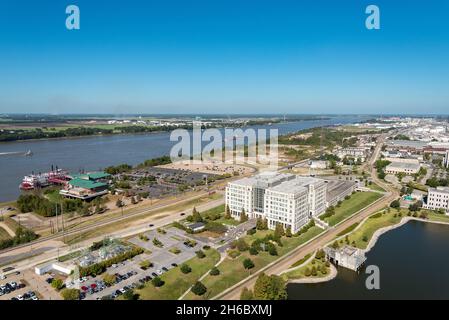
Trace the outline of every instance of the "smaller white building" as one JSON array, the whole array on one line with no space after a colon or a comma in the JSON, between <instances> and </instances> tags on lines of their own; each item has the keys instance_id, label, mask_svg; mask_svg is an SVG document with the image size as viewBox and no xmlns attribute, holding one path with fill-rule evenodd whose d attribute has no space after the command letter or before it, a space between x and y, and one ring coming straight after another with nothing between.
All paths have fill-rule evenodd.
<instances>
[{"instance_id":1,"label":"smaller white building","mask_svg":"<svg viewBox=\"0 0 449 320\"><path fill-rule=\"evenodd\" d=\"M429 188L428 190L427 201L423 205L424 208L432 210L444 209L448 214L449 212L449 187L444 187L438 186L440 187L433 188Z\"/></svg>"},{"instance_id":2,"label":"smaller white building","mask_svg":"<svg viewBox=\"0 0 449 320\"><path fill-rule=\"evenodd\" d=\"M408 175L412 175L418 173L418 172L420 168L420 164L418 160L414 159L406 159L411 161L396 161L401 159L396 159L395 161L390 163L385 169L386 174L393 174L404 173Z\"/></svg>"}]
</instances>

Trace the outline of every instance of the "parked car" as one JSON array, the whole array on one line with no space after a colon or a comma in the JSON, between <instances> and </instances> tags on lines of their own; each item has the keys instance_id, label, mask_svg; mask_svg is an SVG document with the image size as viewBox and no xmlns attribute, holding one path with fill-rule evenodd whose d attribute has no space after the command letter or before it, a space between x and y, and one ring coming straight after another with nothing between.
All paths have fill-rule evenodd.
<instances>
[{"instance_id":1,"label":"parked car","mask_svg":"<svg viewBox=\"0 0 449 320\"><path fill-rule=\"evenodd\" d=\"M179 266L175 263L170 264L174 267L175 267Z\"/></svg>"},{"instance_id":2,"label":"parked car","mask_svg":"<svg viewBox=\"0 0 449 320\"><path fill-rule=\"evenodd\" d=\"M164 271L168 271L169 270L165 267L162 267L163 272Z\"/></svg>"}]
</instances>

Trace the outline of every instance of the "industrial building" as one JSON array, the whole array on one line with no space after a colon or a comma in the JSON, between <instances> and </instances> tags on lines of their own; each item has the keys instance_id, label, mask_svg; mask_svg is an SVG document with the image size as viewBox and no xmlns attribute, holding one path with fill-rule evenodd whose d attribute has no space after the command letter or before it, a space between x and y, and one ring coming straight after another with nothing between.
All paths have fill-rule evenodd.
<instances>
[{"instance_id":1,"label":"industrial building","mask_svg":"<svg viewBox=\"0 0 449 320\"><path fill-rule=\"evenodd\" d=\"M324 180L310 177L303 177L290 174L283 174L275 172L265 172L250 178L244 178L227 184L226 191L226 203L232 216L237 220L243 211L247 214L249 218L267 218L269 229L274 229L277 224L282 224L285 228L290 227L292 232L296 232L309 221L310 217L319 215L325 211L326 205L326 184Z\"/></svg>"}]
</instances>

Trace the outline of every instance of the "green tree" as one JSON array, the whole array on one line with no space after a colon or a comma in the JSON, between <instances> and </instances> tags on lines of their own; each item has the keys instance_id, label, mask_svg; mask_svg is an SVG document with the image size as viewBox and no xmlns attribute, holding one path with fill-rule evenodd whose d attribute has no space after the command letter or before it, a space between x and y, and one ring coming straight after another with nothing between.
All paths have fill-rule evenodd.
<instances>
[{"instance_id":1,"label":"green tree","mask_svg":"<svg viewBox=\"0 0 449 320\"><path fill-rule=\"evenodd\" d=\"M283 225L279 223L277 223L274 232L274 238L277 239L281 239L281 237L285 235L285 231Z\"/></svg>"},{"instance_id":2,"label":"green tree","mask_svg":"<svg viewBox=\"0 0 449 320\"><path fill-rule=\"evenodd\" d=\"M154 277L151 281L153 285L153 286L158 287L159 287L163 286L165 282L159 277L157 276L158 277Z\"/></svg>"},{"instance_id":3,"label":"green tree","mask_svg":"<svg viewBox=\"0 0 449 320\"><path fill-rule=\"evenodd\" d=\"M206 257L205 253L201 250L199 250L195 252L196 256L200 259L204 258L205 257Z\"/></svg>"},{"instance_id":4,"label":"green tree","mask_svg":"<svg viewBox=\"0 0 449 320\"><path fill-rule=\"evenodd\" d=\"M255 265L254 264L252 260L248 258L247 258L245 259L244 259L242 263L243 263L244 268L248 270L254 268Z\"/></svg>"},{"instance_id":5,"label":"green tree","mask_svg":"<svg viewBox=\"0 0 449 320\"><path fill-rule=\"evenodd\" d=\"M191 272L192 270L190 266L185 263L181 265L180 269L182 273L187 274Z\"/></svg>"},{"instance_id":6,"label":"green tree","mask_svg":"<svg viewBox=\"0 0 449 320\"><path fill-rule=\"evenodd\" d=\"M262 272L256 281L254 288L254 298L261 300L284 300L287 298L286 285L285 281L281 277L274 275L268 276Z\"/></svg>"},{"instance_id":7,"label":"green tree","mask_svg":"<svg viewBox=\"0 0 449 320\"><path fill-rule=\"evenodd\" d=\"M216 276L220 274L220 272L218 268L214 266L210 271L209 274L213 276Z\"/></svg>"},{"instance_id":8,"label":"green tree","mask_svg":"<svg viewBox=\"0 0 449 320\"><path fill-rule=\"evenodd\" d=\"M134 291L132 290L128 290L123 294L123 298L126 300L138 300L139 296L138 294L134 293Z\"/></svg>"},{"instance_id":9,"label":"green tree","mask_svg":"<svg viewBox=\"0 0 449 320\"><path fill-rule=\"evenodd\" d=\"M244 209L242 207L242 210L240 216L240 222L242 223L248 221L248 217L247 214L246 214Z\"/></svg>"},{"instance_id":10,"label":"green tree","mask_svg":"<svg viewBox=\"0 0 449 320\"><path fill-rule=\"evenodd\" d=\"M285 231L285 236L290 238L291 237L292 237L291 227L289 226L288 226Z\"/></svg>"},{"instance_id":11,"label":"green tree","mask_svg":"<svg viewBox=\"0 0 449 320\"><path fill-rule=\"evenodd\" d=\"M198 281L192 286L191 290L194 294L199 296L204 295L207 291L207 289L205 285L199 281Z\"/></svg>"},{"instance_id":12,"label":"green tree","mask_svg":"<svg viewBox=\"0 0 449 320\"><path fill-rule=\"evenodd\" d=\"M57 290L59 291L60 290L64 287L64 282L60 279L53 279L52 283L51 281L51 286Z\"/></svg>"},{"instance_id":13,"label":"green tree","mask_svg":"<svg viewBox=\"0 0 449 320\"><path fill-rule=\"evenodd\" d=\"M116 283L116 275L105 273L107 274L103 275L103 281L108 285L112 285Z\"/></svg>"},{"instance_id":14,"label":"green tree","mask_svg":"<svg viewBox=\"0 0 449 320\"><path fill-rule=\"evenodd\" d=\"M225 214L224 218L227 219L232 219L232 217L230 211L229 206L226 206L225 210Z\"/></svg>"},{"instance_id":15,"label":"green tree","mask_svg":"<svg viewBox=\"0 0 449 320\"><path fill-rule=\"evenodd\" d=\"M80 290L76 289L63 289L61 292L61 296L62 296L64 300L79 300L80 296Z\"/></svg>"}]
</instances>

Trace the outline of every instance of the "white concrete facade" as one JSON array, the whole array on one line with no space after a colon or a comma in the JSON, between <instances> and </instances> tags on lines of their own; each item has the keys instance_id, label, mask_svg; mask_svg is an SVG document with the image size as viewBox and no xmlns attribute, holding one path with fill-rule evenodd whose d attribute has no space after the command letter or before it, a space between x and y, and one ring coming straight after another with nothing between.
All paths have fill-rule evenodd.
<instances>
[{"instance_id":1,"label":"white concrete facade","mask_svg":"<svg viewBox=\"0 0 449 320\"><path fill-rule=\"evenodd\" d=\"M435 188L429 188L428 191L427 201L423 206L427 209L433 210L444 209L448 214L449 212L449 188L447 187L439 187Z\"/></svg>"},{"instance_id":2,"label":"white concrete facade","mask_svg":"<svg viewBox=\"0 0 449 320\"><path fill-rule=\"evenodd\" d=\"M324 212L326 208L326 184L324 180L308 177L297 176L290 174L282 174L270 172L228 183L226 190L226 202L231 214L235 219L239 219L243 209L250 218L267 218L269 229L274 229L277 224L282 224L284 228L289 227L293 233L297 232L303 226L308 222L311 216L316 216Z\"/></svg>"}]
</instances>

